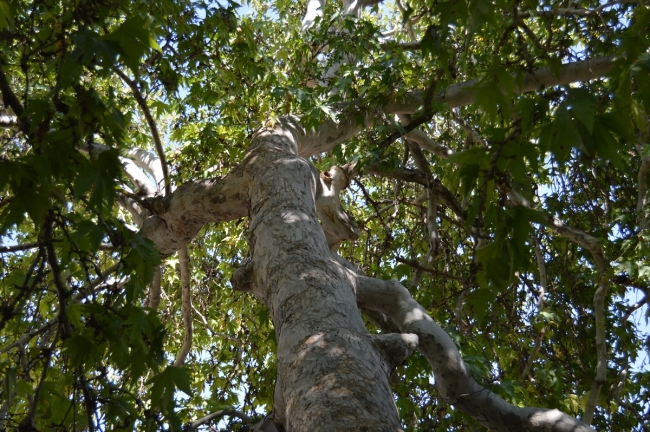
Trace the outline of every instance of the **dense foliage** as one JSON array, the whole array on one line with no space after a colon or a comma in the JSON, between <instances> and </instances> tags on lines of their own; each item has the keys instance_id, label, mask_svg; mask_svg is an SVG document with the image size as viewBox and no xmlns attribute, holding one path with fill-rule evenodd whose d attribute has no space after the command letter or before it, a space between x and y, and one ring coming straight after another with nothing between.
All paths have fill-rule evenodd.
<instances>
[{"instance_id":1,"label":"dense foliage","mask_svg":"<svg viewBox=\"0 0 650 432\"><path fill-rule=\"evenodd\" d=\"M647 170L650 163L650 8L642 2L434 0L387 1L368 8L358 18L344 15L338 2L329 2L312 27L301 29L307 3L282 0L244 4L185 0L33 0L0 0L0 84L5 107L0 135L0 236L0 430L178 429L210 413L232 407L255 418L272 410L275 334L265 308L251 296L230 290L230 275L247 257L247 219L205 227L189 245L194 327L193 347L184 367L172 366L184 338L178 258L160 256L119 202L124 195L138 200L119 160L133 147L154 150L151 130L136 95L143 96L164 141L172 184L224 175L241 160L255 130L291 113L309 127L326 118L354 115L367 107L378 107L375 124L335 150L311 161L321 170L355 161L359 173L346 193L345 205L361 229L359 241L343 243L338 253L373 276L403 280L414 296L456 341L476 380L516 405L544 406L582 417L597 371L595 290L604 285L607 377L597 399L593 426L603 430L646 430L650 420L650 378L647 292L650 288L650 241ZM482 427L438 397L429 365L415 354L390 379L404 424L409 430L477 430ZM381 114L381 105L414 89L429 93L477 77L475 103L453 110L436 100L419 115L429 116L422 128L451 154L445 158L420 150L403 138L386 139L400 129L394 117ZM602 56L618 56L607 78L518 94L518 80L527 72ZM605 269L588 249L552 226L549 217L592 236L607 259ZM158 310L147 307L147 291L159 262L163 269L163 296ZM426 189L448 192L432 216ZM243 427L242 417L231 416L219 423L230 430ZM96 143L110 148L96 156L86 150Z\"/></svg>"}]
</instances>

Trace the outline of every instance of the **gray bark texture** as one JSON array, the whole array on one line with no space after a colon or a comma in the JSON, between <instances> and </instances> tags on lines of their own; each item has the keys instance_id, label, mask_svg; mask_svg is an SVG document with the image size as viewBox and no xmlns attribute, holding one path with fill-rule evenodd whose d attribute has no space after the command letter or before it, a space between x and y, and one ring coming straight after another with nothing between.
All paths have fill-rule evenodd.
<instances>
[{"instance_id":1,"label":"gray bark texture","mask_svg":"<svg viewBox=\"0 0 650 432\"><path fill-rule=\"evenodd\" d=\"M250 146L251 161L246 172L250 202L250 226L251 262L233 276L233 287L254 293L268 307L276 330L278 346L278 367L274 408L275 420L282 423L287 431L363 430L390 431L400 430L400 423L388 380L392 358L404 356L414 344L412 338L379 341L366 330L356 303L356 298L350 274L333 255L316 215L316 195L320 181L319 173L309 162L297 154L298 145L292 135L281 130L261 132Z\"/></svg>"}]
</instances>

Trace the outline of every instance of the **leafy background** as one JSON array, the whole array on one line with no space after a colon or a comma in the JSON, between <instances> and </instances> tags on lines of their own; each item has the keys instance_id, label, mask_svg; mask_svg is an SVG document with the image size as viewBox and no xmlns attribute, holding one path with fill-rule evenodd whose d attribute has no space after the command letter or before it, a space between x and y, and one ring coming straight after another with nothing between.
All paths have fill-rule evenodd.
<instances>
[{"instance_id":1,"label":"leafy background","mask_svg":"<svg viewBox=\"0 0 650 432\"><path fill-rule=\"evenodd\" d=\"M0 229L5 247L0 259L0 375L4 428L15 429L31 416L37 430L81 430L91 422L105 430L177 429L207 414L230 406L256 417L271 410L275 375L275 334L266 309L250 296L230 290L230 274L247 258L247 219L206 226L190 244L195 330L192 350L184 368L172 366L183 339L178 259L159 255L116 202L128 184L117 157L132 147L153 149L150 131L129 87L115 74L120 69L137 84L161 130L174 184L224 175L242 159L254 130L293 113L309 126L360 106L379 105L412 89L427 89L434 74L440 75L437 88L479 77L476 102L457 111L434 105L435 115L424 129L456 154L447 160L425 153L432 174L462 205L462 218L440 203L437 217L439 242L413 295L456 341L476 380L515 404L555 408L580 416L597 368L593 296L599 276L590 253L546 228L543 215L550 215L597 238L612 263L611 284L606 306L608 373L594 421L596 429L643 430L650 424L647 305L631 310L630 299L647 299L650 276L649 229L640 227L636 206L641 156L649 157L647 114L650 110L650 10L641 2L614 2L592 14L552 13L560 8L594 11L600 4L586 1L410 1L401 9L392 1L367 9L359 20L344 16L337 2L329 3L316 25L304 33L300 28L306 2L249 2L82 0L76 2L0 0L0 67L24 108L23 123L29 134L6 128L0 132ZM320 170L355 160L360 171L343 200L363 232L357 242L343 244L339 253L373 276L410 282L430 248L421 185L394 179L395 170L417 168L403 140L381 146L396 124L394 118L378 115L374 126L333 151L311 160ZM451 407L437 393L429 366L416 354L391 377L397 405L408 430L481 430L480 426ZM609 78L516 96L517 79L532 69L603 55L620 57ZM157 313L143 306L155 266L163 265L163 298ZM507 179L537 210L509 206L499 183ZM544 307L539 310L539 270L533 249L538 241L548 277ZM101 143L112 149L92 158L83 152L89 143ZM238 417L228 417L219 425L230 430L244 427ZM325 85L314 85L333 64L340 69ZM521 375L536 343L540 345L528 377ZM481 229L486 244L479 244L475 228ZM416 49L404 49L405 42L420 42ZM390 42L379 37L396 28ZM108 277L102 275L111 266L118 268ZM376 163L379 175L366 173Z\"/></svg>"}]
</instances>

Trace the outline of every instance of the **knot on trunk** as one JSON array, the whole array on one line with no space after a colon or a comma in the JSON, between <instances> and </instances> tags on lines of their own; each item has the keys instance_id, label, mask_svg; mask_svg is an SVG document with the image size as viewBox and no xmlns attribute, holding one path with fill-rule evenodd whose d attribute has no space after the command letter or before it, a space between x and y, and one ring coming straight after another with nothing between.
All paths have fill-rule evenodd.
<instances>
[{"instance_id":1,"label":"knot on trunk","mask_svg":"<svg viewBox=\"0 0 650 432\"><path fill-rule=\"evenodd\" d=\"M349 185L350 179L354 173L354 166L348 164L342 167L334 166L329 170L320 174L315 198L317 213L329 245L332 251L336 251L342 240L357 240L360 234L359 230L354 220L350 215L346 213L341 204L339 196L341 191Z\"/></svg>"},{"instance_id":2,"label":"knot on trunk","mask_svg":"<svg viewBox=\"0 0 650 432\"><path fill-rule=\"evenodd\" d=\"M392 334L374 335L371 336L380 356L382 360L382 367L389 377L394 368L402 364L413 352L417 348L419 341L418 335L414 334L390 333Z\"/></svg>"},{"instance_id":3,"label":"knot on trunk","mask_svg":"<svg viewBox=\"0 0 650 432\"><path fill-rule=\"evenodd\" d=\"M170 204L171 196L164 197L162 196L156 196L152 197L148 197L144 198L145 207L155 215L160 215L165 213L168 211Z\"/></svg>"},{"instance_id":4,"label":"knot on trunk","mask_svg":"<svg viewBox=\"0 0 650 432\"><path fill-rule=\"evenodd\" d=\"M248 260L243 265L233 272L230 281L232 286L234 290L247 292L255 294L255 288L254 279L253 264L253 260Z\"/></svg>"}]
</instances>

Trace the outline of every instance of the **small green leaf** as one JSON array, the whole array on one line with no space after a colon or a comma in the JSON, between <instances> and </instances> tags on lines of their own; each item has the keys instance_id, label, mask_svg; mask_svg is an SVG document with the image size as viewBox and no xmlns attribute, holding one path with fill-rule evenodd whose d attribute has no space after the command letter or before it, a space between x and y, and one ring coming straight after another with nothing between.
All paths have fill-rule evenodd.
<instances>
[{"instance_id":1,"label":"small green leaf","mask_svg":"<svg viewBox=\"0 0 650 432\"><path fill-rule=\"evenodd\" d=\"M597 101L591 93L586 89L580 88L575 89L569 89L568 93L567 102L568 107L576 118L584 124L590 133L593 131L595 109Z\"/></svg>"},{"instance_id":2,"label":"small green leaf","mask_svg":"<svg viewBox=\"0 0 650 432\"><path fill-rule=\"evenodd\" d=\"M150 24L148 20L140 16L136 16L125 20L117 29L101 38L103 40L113 41L118 43L123 61L131 70L135 76L139 76L139 64L144 54L151 49L161 50L150 30Z\"/></svg>"},{"instance_id":3,"label":"small green leaf","mask_svg":"<svg viewBox=\"0 0 650 432\"><path fill-rule=\"evenodd\" d=\"M13 16L12 12L9 6L4 0L0 0L0 30L10 29L14 27L14 23Z\"/></svg>"}]
</instances>

